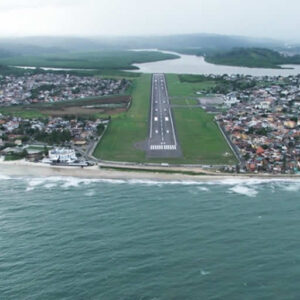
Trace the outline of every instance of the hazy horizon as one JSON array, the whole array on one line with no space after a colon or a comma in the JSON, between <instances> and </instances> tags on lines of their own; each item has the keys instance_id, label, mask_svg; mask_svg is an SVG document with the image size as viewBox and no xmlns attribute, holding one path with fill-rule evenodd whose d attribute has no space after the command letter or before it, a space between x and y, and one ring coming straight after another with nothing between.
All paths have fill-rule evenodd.
<instances>
[{"instance_id":1,"label":"hazy horizon","mask_svg":"<svg viewBox=\"0 0 300 300\"><path fill-rule=\"evenodd\" d=\"M243 36L289 41L300 41L299 35L296 29L300 26L300 20L297 15L300 10L300 3L295 0L288 0L284 2L277 0L254 0L248 3L242 3L238 0L187 0L183 2L181 0L165 1L154 0L150 1L140 0L103 0L99 1L93 0L52 0L50 4L40 0L0 0L0 37L54 36L85 37L156 36L205 33L209 34Z\"/></svg>"}]
</instances>

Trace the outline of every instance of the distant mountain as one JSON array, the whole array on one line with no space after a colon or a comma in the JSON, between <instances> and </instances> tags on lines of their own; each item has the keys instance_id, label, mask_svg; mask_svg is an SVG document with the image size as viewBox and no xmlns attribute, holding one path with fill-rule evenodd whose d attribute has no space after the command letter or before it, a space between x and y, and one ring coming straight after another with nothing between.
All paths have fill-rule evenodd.
<instances>
[{"instance_id":1,"label":"distant mountain","mask_svg":"<svg viewBox=\"0 0 300 300\"><path fill-rule=\"evenodd\" d=\"M186 34L184 35L154 36L118 37L92 37L88 38L80 37L31 37L4 39L0 39L0 48L4 49L3 45L7 45L4 48L11 51L13 50L22 53L28 52L35 53L55 52L66 51L93 51L113 49L146 49L157 48L161 49L190 51L194 52L202 49L221 50L228 50L237 47L265 47L270 48L283 47L284 43L268 39L258 39L236 36L230 36L207 34Z\"/></svg>"},{"instance_id":2,"label":"distant mountain","mask_svg":"<svg viewBox=\"0 0 300 300\"><path fill-rule=\"evenodd\" d=\"M30 40L23 41L18 39L14 40L6 39L0 39L0 57L5 57L23 55L28 55L32 56L48 54L60 54L68 52L66 49L61 48L53 46L48 46L36 45L30 42Z\"/></svg>"},{"instance_id":3,"label":"distant mountain","mask_svg":"<svg viewBox=\"0 0 300 300\"><path fill-rule=\"evenodd\" d=\"M16 54L16 53L9 51L5 49L1 49L0 47L0 58L7 58L13 56L17 55Z\"/></svg>"}]
</instances>

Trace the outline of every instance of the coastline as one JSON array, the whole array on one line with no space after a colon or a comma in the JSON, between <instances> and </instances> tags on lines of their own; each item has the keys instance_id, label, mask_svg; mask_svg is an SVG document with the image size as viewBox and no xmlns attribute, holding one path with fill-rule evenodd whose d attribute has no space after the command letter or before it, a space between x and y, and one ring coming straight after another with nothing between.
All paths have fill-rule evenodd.
<instances>
[{"instance_id":1,"label":"coastline","mask_svg":"<svg viewBox=\"0 0 300 300\"><path fill-rule=\"evenodd\" d=\"M180 173L180 171L172 173L163 173L158 169L149 170L145 171L137 169L128 171L128 169L124 170L102 169L97 166L82 168L78 167L58 166L52 166L41 163L34 163L23 160L17 161L0 161L0 175L10 176L39 177L72 177L88 179L122 180L145 180L167 182L172 182L176 181L181 182L198 182L209 181L232 180L260 180L264 181L275 180L285 180L300 181L300 176L284 175L252 174L205 174L201 175L197 174L193 175Z\"/></svg>"}]
</instances>

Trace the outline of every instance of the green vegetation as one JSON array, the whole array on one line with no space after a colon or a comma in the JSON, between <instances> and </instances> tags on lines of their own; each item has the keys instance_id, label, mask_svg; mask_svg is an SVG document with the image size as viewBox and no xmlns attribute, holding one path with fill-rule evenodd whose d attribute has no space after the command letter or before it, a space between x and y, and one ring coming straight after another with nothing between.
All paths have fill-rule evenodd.
<instances>
[{"instance_id":1,"label":"green vegetation","mask_svg":"<svg viewBox=\"0 0 300 300\"><path fill-rule=\"evenodd\" d=\"M261 48L237 48L228 52L224 52L216 54L210 54L205 57L206 61L211 63L225 65L240 66L262 68L281 68L280 65L289 64L300 64L300 55L286 57L278 52L272 50Z\"/></svg>"},{"instance_id":2,"label":"green vegetation","mask_svg":"<svg viewBox=\"0 0 300 300\"><path fill-rule=\"evenodd\" d=\"M188 78L193 78L194 75L181 75L179 76L175 74L168 74L167 77L167 83L169 91L169 96L173 97L171 96L179 97L177 96L186 97L190 96L195 97L197 91L204 90L208 91L216 86L215 82L207 78L202 81L195 81L192 85L191 82L186 80Z\"/></svg>"},{"instance_id":3,"label":"green vegetation","mask_svg":"<svg viewBox=\"0 0 300 300\"><path fill-rule=\"evenodd\" d=\"M174 108L173 110L178 137L183 153L183 158L179 162L199 164L235 164L236 160L223 136L214 120L214 116L207 113L200 108ZM195 95L194 92L200 89L200 86L207 85L207 81L194 83L180 82L178 75L168 75L167 77L169 90L169 95L175 97L184 92L190 95ZM170 103L174 103L172 99Z\"/></svg>"},{"instance_id":4,"label":"green vegetation","mask_svg":"<svg viewBox=\"0 0 300 300\"><path fill-rule=\"evenodd\" d=\"M236 161L227 143L223 137L217 125L214 121L214 116L206 113L205 111L200 108L174 108L174 114L179 141L182 148L185 163L204 164L226 164L228 163L235 164Z\"/></svg>"},{"instance_id":5,"label":"green vegetation","mask_svg":"<svg viewBox=\"0 0 300 300\"><path fill-rule=\"evenodd\" d=\"M178 77L181 83L186 83L184 82L191 83L200 83L211 82L215 82L215 78L213 78L203 75L197 75L183 74L179 74Z\"/></svg>"},{"instance_id":6,"label":"green vegetation","mask_svg":"<svg viewBox=\"0 0 300 300\"><path fill-rule=\"evenodd\" d=\"M6 155L5 156L5 161L9 161L20 160L26 157L28 154L26 150L21 151L23 152L17 153L9 153Z\"/></svg>"},{"instance_id":7,"label":"green vegetation","mask_svg":"<svg viewBox=\"0 0 300 300\"><path fill-rule=\"evenodd\" d=\"M198 105L199 103L199 101L195 98L196 99L192 98L184 97L180 97L178 98L172 98L171 101L173 105L189 106L194 105Z\"/></svg>"},{"instance_id":8,"label":"green vegetation","mask_svg":"<svg viewBox=\"0 0 300 300\"><path fill-rule=\"evenodd\" d=\"M203 89L202 92L208 94L225 94L234 91L239 91L255 87L260 85L261 81L250 79L237 75L236 80L227 80L226 77L228 75L223 75L218 77L212 78L207 76L201 75L178 75L181 83L191 83L193 84L198 83L207 84L206 88ZM210 87L209 85L210 82Z\"/></svg>"},{"instance_id":9,"label":"green vegetation","mask_svg":"<svg viewBox=\"0 0 300 300\"><path fill-rule=\"evenodd\" d=\"M69 100L58 102L37 103L33 104L4 107L0 107L0 113L13 116L20 117L27 119L40 118L44 118L48 116L81 117L87 119L101 117L106 118L111 114L118 113L127 109L128 103L130 100L129 94L131 93L132 88L129 88L124 95L113 95L97 97L92 97L80 99Z\"/></svg>"},{"instance_id":10,"label":"green vegetation","mask_svg":"<svg viewBox=\"0 0 300 300\"><path fill-rule=\"evenodd\" d=\"M5 76L13 75L16 76L20 76L24 75L28 71L24 69L16 68L0 64L0 75ZM39 72L38 70L30 70L31 75L32 74L35 74Z\"/></svg>"},{"instance_id":11,"label":"green vegetation","mask_svg":"<svg viewBox=\"0 0 300 300\"><path fill-rule=\"evenodd\" d=\"M100 76L106 78L122 79L127 78L127 79L139 77L141 74L137 72L128 72L119 70L107 69L86 70L82 69L83 70L61 71L55 71L47 70L47 71L39 68L35 69L25 69L13 67L2 65L0 65L0 75L5 76L11 75L12 76L16 76L31 75L43 73L51 73L70 74L78 76Z\"/></svg>"},{"instance_id":12,"label":"green vegetation","mask_svg":"<svg viewBox=\"0 0 300 300\"><path fill-rule=\"evenodd\" d=\"M101 136L103 133L105 129L105 125L101 124L100 123L97 127L97 132L98 136Z\"/></svg>"},{"instance_id":13,"label":"green vegetation","mask_svg":"<svg viewBox=\"0 0 300 300\"><path fill-rule=\"evenodd\" d=\"M139 78L135 79L133 83L134 86L132 96L132 105L130 110L126 113L114 116L112 121L106 133L94 152L94 156L103 160L122 161L142 162L145 161L145 152L136 147L137 143L145 141L147 139L148 131L148 115L150 99L151 75L144 74Z\"/></svg>"},{"instance_id":14,"label":"green vegetation","mask_svg":"<svg viewBox=\"0 0 300 300\"><path fill-rule=\"evenodd\" d=\"M24 110L23 107L19 106L12 106L8 107L0 107L0 113L4 115L8 115L12 116L19 117L26 119L32 119L45 118L45 114L44 114L39 111L34 109L30 110Z\"/></svg>"},{"instance_id":15,"label":"green vegetation","mask_svg":"<svg viewBox=\"0 0 300 300\"><path fill-rule=\"evenodd\" d=\"M71 139L71 135L69 131L67 130L60 131L56 130L55 130L50 133L43 132L39 132L37 131L34 135L35 140L46 143L50 145L56 144L57 145L67 142L69 142Z\"/></svg>"},{"instance_id":16,"label":"green vegetation","mask_svg":"<svg viewBox=\"0 0 300 300\"><path fill-rule=\"evenodd\" d=\"M25 66L61 68L89 69L112 70L138 69L131 65L135 63L151 62L169 59L174 59L179 56L153 51L100 51L98 52L72 53L67 54L53 55L27 56L18 56L3 58L0 59L0 64L6 65Z\"/></svg>"}]
</instances>

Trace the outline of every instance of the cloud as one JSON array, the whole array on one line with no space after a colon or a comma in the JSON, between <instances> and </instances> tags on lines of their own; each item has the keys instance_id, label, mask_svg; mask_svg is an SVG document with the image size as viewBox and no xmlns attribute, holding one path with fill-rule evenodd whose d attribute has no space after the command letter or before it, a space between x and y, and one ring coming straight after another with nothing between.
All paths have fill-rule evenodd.
<instances>
[{"instance_id":1,"label":"cloud","mask_svg":"<svg viewBox=\"0 0 300 300\"><path fill-rule=\"evenodd\" d=\"M23 9L40 8L52 6L53 7L62 6L75 5L82 2L81 0L53 0L49 1L41 0L1 0L0 3L0 12L6 11L9 10L18 10Z\"/></svg>"},{"instance_id":2,"label":"cloud","mask_svg":"<svg viewBox=\"0 0 300 300\"><path fill-rule=\"evenodd\" d=\"M300 20L299 16L300 4L299 0L254 0L250 1L232 0L120 0L0 0L0 35L4 36L21 35L153 35L188 33L209 33L228 34L289 39L299 39L298 28L300 28Z\"/></svg>"}]
</instances>

